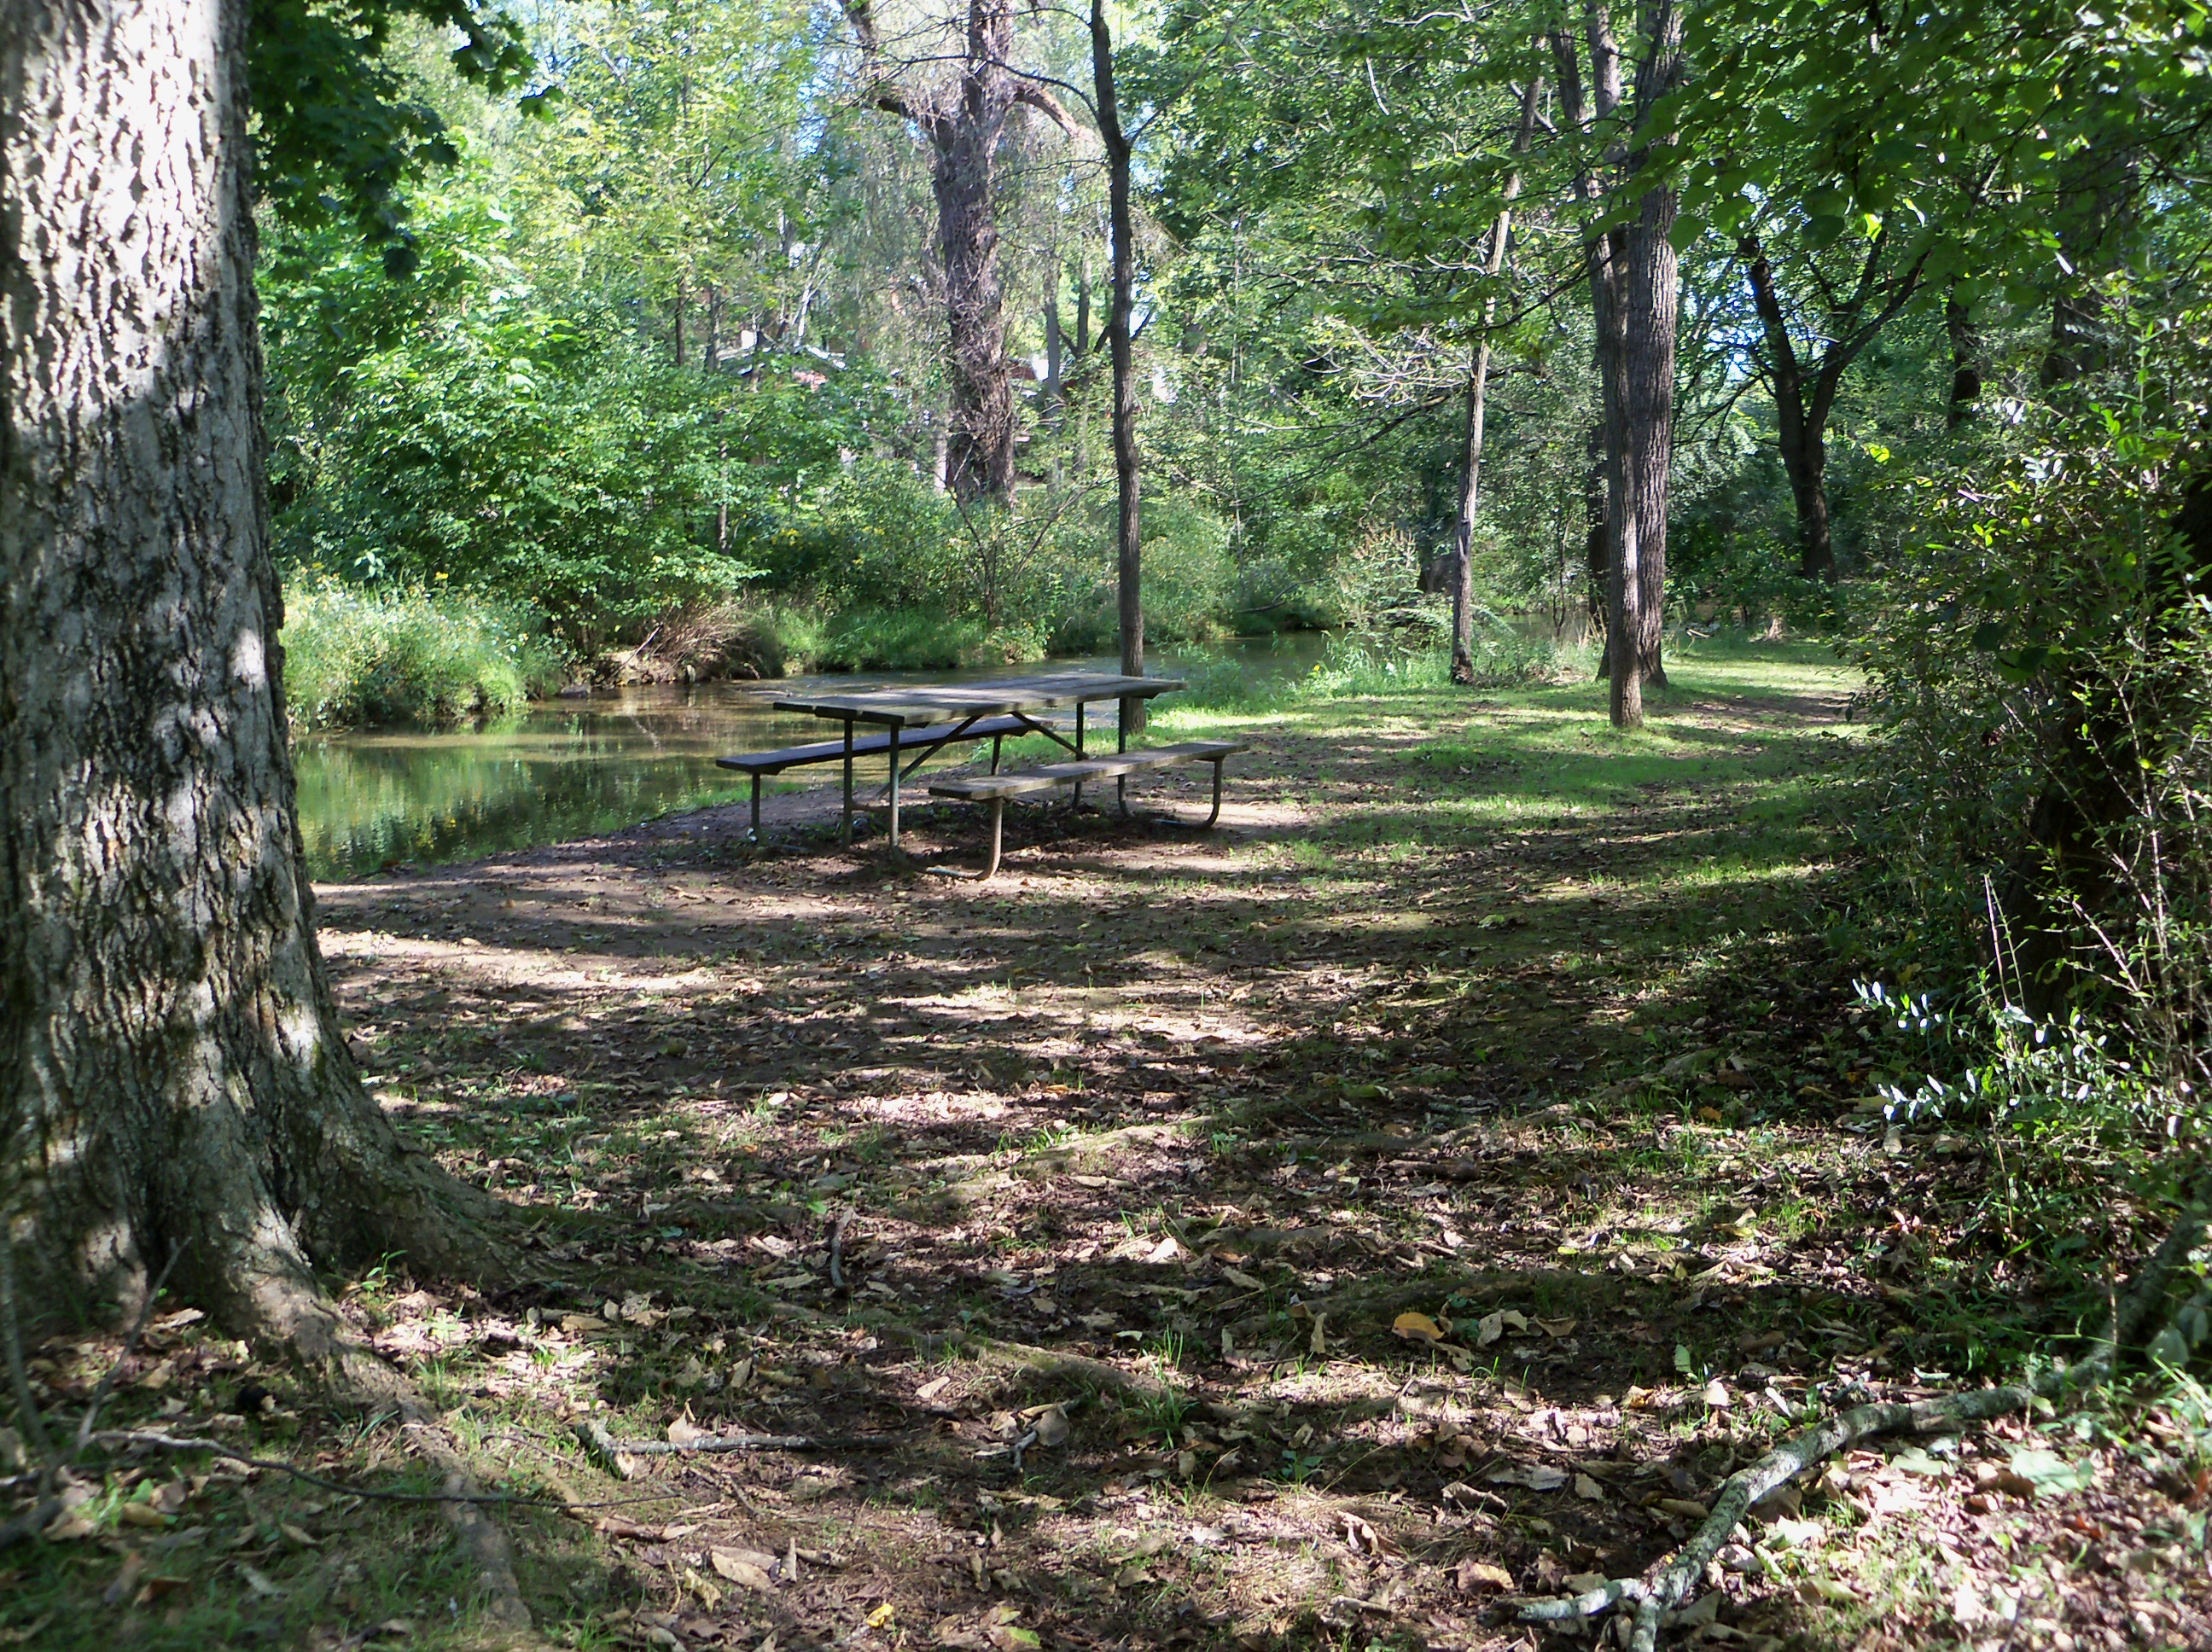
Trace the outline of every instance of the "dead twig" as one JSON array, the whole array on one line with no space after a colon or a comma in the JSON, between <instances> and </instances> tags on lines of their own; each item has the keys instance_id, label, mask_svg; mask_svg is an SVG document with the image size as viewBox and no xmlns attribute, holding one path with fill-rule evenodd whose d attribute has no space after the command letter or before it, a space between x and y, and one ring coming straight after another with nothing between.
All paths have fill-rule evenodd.
<instances>
[{"instance_id":1,"label":"dead twig","mask_svg":"<svg viewBox=\"0 0 2212 1652\"><path fill-rule=\"evenodd\" d=\"M854 1211L848 1206L840 1212L834 1225L831 1239L829 1269L832 1288L842 1291L846 1288L842 1263L842 1257L846 1231L854 1218Z\"/></svg>"},{"instance_id":2,"label":"dead twig","mask_svg":"<svg viewBox=\"0 0 2212 1652\"><path fill-rule=\"evenodd\" d=\"M1707 1517L1686 1543L1644 1579L1614 1579L1581 1595L1534 1602L1521 1609L1521 1621L1536 1623L1585 1619L1627 1600L1635 1606L1629 1652L1655 1652L1664 1615L1685 1599L1755 1502L1795 1477L1861 1441L1889 1434L1952 1429L2021 1410L2112 1374L2119 1348L2136 1339L2162 1302L2173 1270L2202 1241L2212 1216L2212 1182L2198 1187L2188 1209L2142 1269L2112 1316L2110 1338L2086 1361L2043 1372L2028 1382L1918 1400L1863 1405L1803 1430L1725 1481Z\"/></svg>"}]
</instances>

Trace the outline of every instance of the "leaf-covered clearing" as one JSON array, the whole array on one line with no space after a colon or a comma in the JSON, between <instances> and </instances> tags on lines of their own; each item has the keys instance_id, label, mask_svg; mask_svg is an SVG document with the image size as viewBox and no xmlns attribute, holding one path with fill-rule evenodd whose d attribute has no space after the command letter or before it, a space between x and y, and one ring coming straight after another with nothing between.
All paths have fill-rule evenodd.
<instances>
[{"instance_id":1,"label":"leaf-covered clearing","mask_svg":"<svg viewBox=\"0 0 2212 1652\"><path fill-rule=\"evenodd\" d=\"M677 817L607 839L323 890L324 944L372 1087L428 1150L516 1206L543 1282L498 1301L381 1274L347 1295L356 1321L450 1412L486 1487L575 1507L501 1509L539 1634L559 1644L677 1647L1531 1646L1513 1602L1636 1570L1674 1547L1721 1479L1818 1409L2000 1376L2158 1230L2155 1212L2026 1199L1979 1139L1887 1125L1869 1097L1913 1054L1855 1008L1832 933L1837 842L1819 785L1849 754L1848 677L1809 653L1770 649L1686 660L1642 734L1594 729L1587 684L1472 698L1441 690L1321 703L1249 720L1221 832L1018 810L1005 872L982 886L933 877L815 825L759 854L742 845L741 809ZM2209 1638L2202 1428L2187 1400L2052 1430L2038 1418L1853 1456L1760 1509L1671 1636L1686 1645L2178 1647ZM37 1546L0 1556L0 1640L44 1646L465 1644L483 1637L435 1509L370 1500L201 1457L123 1453ZM381 1421L335 1414L183 1313L158 1319L126 1366L107 1424L212 1437L361 1488L432 1489ZM618 1466L580 1442L580 1421L635 1442L743 1432L811 1436L822 1449L641 1456ZM117 1353L101 1339L32 1349L35 1392L66 1418ZM915 861L973 865L977 820L932 807L910 817ZM1139 805L1176 805L1172 779L1138 787ZM2064 1208L2078 1246L2038 1229Z\"/></svg>"}]
</instances>

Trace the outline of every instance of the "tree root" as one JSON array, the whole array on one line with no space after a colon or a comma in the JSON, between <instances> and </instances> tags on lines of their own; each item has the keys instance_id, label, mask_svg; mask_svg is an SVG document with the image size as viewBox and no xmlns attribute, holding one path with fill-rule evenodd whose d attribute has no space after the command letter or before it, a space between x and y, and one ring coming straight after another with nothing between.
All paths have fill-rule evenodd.
<instances>
[{"instance_id":1,"label":"tree root","mask_svg":"<svg viewBox=\"0 0 2212 1652\"><path fill-rule=\"evenodd\" d=\"M2091 1357L2070 1367L2055 1367L2027 1382L1906 1403L1863 1405L1799 1433L1726 1481L1705 1520L1680 1549L1640 1578L1615 1579L1578 1596L1533 1602L1520 1610L1520 1621L1534 1623L1586 1619L1626 1602L1635 1606L1629 1652L1655 1652L1665 1615L1683 1601L1755 1503L1790 1479L1863 1440L1895 1433L1933 1430L1986 1421L2112 1375L2120 1347L2135 1344L2163 1301L2173 1271L2203 1239L2211 1212L2212 1182L2197 1188L2189 1207L2143 1267L2114 1315L2109 1334Z\"/></svg>"}]
</instances>

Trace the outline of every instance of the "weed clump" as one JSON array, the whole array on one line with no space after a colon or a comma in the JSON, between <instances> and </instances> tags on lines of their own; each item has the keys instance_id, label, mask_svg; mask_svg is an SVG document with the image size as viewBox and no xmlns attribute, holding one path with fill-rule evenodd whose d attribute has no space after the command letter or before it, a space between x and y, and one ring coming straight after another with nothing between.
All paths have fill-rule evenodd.
<instances>
[{"instance_id":1,"label":"weed clump","mask_svg":"<svg viewBox=\"0 0 2212 1652\"><path fill-rule=\"evenodd\" d=\"M323 580L289 590L283 631L288 714L295 729L320 729L394 720L436 722L511 711L558 688L567 671L567 656L523 610L455 593L434 592L418 587L392 592L371 592Z\"/></svg>"}]
</instances>

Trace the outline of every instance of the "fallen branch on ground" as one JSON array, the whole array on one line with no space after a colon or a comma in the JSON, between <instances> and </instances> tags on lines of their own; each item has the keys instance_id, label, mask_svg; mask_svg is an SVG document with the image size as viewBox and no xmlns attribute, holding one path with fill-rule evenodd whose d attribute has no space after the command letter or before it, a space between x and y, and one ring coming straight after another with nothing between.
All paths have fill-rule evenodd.
<instances>
[{"instance_id":1,"label":"fallen branch on ground","mask_svg":"<svg viewBox=\"0 0 2212 1652\"><path fill-rule=\"evenodd\" d=\"M683 1441L647 1441L617 1440L597 1419L586 1419L574 1424L576 1436L587 1451L618 1478L628 1480L635 1472L619 1461L625 1456L743 1453L758 1451L873 1450L891 1449L901 1442L902 1436L891 1435L830 1436L760 1434L707 1435Z\"/></svg>"},{"instance_id":2,"label":"fallen branch on ground","mask_svg":"<svg viewBox=\"0 0 2212 1652\"><path fill-rule=\"evenodd\" d=\"M1629 1652L1655 1652L1664 1615L1684 1600L1755 1503L1795 1477L1861 1441L1895 1433L1929 1431L1989 1420L2112 1375L2119 1349L2137 1339L2162 1300L2173 1271L2202 1241L2212 1213L2212 1184L2197 1189L2192 1202L2152 1257L2114 1315L2109 1335L2091 1357L2070 1367L2056 1367L2023 1382L1906 1403L1863 1405L1796 1435L1724 1483L1709 1515L1677 1552L1642 1578L1616 1579L1583 1594L1531 1603L1518 1614L1523 1623L1583 1620L1626 1601L1636 1606Z\"/></svg>"}]
</instances>

